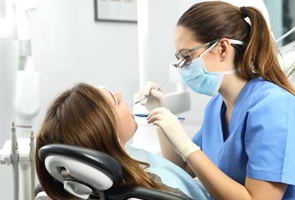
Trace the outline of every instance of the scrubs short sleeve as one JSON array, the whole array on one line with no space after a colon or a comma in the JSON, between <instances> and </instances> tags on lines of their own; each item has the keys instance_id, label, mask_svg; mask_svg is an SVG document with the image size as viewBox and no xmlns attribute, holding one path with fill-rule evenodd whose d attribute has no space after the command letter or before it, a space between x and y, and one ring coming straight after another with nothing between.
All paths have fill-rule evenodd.
<instances>
[{"instance_id":1,"label":"scrubs short sleeve","mask_svg":"<svg viewBox=\"0 0 295 200\"><path fill-rule=\"evenodd\" d=\"M295 104L294 97L286 93L280 94L270 94L263 100L259 102L252 109L248 111L247 124L247 128L245 136L245 149L249 159L247 167L247 176L251 178L270 181L286 183L287 184L295 185L295 159L294 152L295 130Z\"/></svg>"}]
</instances>

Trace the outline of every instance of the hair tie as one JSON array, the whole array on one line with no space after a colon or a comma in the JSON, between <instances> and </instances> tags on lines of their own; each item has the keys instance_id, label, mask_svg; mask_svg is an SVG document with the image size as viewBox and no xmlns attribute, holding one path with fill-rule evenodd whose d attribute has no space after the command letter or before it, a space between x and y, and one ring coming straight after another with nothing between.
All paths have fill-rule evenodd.
<instances>
[{"instance_id":1,"label":"hair tie","mask_svg":"<svg viewBox=\"0 0 295 200\"><path fill-rule=\"evenodd\" d=\"M241 6L243 7L240 7L240 10L242 14L243 18L244 18L248 17L245 6Z\"/></svg>"}]
</instances>

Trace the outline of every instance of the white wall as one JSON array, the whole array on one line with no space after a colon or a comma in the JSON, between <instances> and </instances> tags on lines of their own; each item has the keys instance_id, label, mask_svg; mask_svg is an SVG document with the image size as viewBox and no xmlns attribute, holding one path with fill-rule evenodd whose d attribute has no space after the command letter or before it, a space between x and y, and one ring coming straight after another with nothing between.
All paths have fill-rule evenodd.
<instances>
[{"instance_id":1,"label":"white wall","mask_svg":"<svg viewBox=\"0 0 295 200\"><path fill-rule=\"evenodd\" d=\"M43 90L42 99L42 109L39 117L36 121L36 127L40 124L40 120L48 104L49 100L65 88L71 87L74 83L84 81L91 84L98 85L105 85L111 90L118 90L122 91L127 102L132 102L132 95L138 88L138 70L137 66L138 61L137 46L137 25L133 23L99 22L94 22L94 6L92 0L48 0L42 1L34 18L32 28L33 52L37 70L43 73L43 77L42 86Z\"/></svg>"}]
</instances>

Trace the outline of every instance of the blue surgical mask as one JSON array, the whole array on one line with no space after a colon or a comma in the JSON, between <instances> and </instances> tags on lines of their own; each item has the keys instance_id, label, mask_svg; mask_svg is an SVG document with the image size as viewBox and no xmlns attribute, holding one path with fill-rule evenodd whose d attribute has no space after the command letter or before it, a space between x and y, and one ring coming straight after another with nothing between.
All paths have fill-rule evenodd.
<instances>
[{"instance_id":1,"label":"blue surgical mask","mask_svg":"<svg viewBox=\"0 0 295 200\"><path fill-rule=\"evenodd\" d=\"M218 42L216 42L210 47L205 51L196 59L192 61L192 63L179 69L179 73L181 78L187 86L195 92L211 96L215 96L217 94L222 82L224 75L236 73L236 69L234 70L218 72L208 72L206 69L202 56L213 48L215 47ZM243 42L235 40L231 40L229 41L233 44L243 44Z\"/></svg>"}]
</instances>

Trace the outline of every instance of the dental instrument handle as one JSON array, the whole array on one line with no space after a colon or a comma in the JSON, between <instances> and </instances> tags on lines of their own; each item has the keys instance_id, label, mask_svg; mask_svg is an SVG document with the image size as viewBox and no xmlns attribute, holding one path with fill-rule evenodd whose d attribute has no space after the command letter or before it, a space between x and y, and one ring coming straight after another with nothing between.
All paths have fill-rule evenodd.
<instances>
[{"instance_id":1,"label":"dental instrument handle","mask_svg":"<svg viewBox=\"0 0 295 200\"><path fill-rule=\"evenodd\" d=\"M135 105L139 103L143 100L149 97L150 95L151 97L151 92L150 92L142 98L137 101L133 104L131 105ZM158 90L162 87L160 86L155 89L153 90Z\"/></svg>"},{"instance_id":2,"label":"dental instrument handle","mask_svg":"<svg viewBox=\"0 0 295 200\"><path fill-rule=\"evenodd\" d=\"M12 131L11 146L11 162L13 170L14 190L14 195L13 199L15 200L18 200L19 198L19 177L18 160L18 141L17 143L16 129L15 124L16 123L12 122L11 133Z\"/></svg>"},{"instance_id":3,"label":"dental instrument handle","mask_svg":"<svg viewBox=\"0 0 295 200\"><path fill-rule=\"evenodd\" d=\"M18 161L17 154L18 147L16 133L16 129L15 124L16 123L12 122L11 130L12 134L11 143L11 162L13 163Z\"/></svg>"},{"instance_id":4,"label":"dental instrument handle","mask_svg":"<svg viewBox=\"0 0 295 200\"><path fill-rule=\"evenodd\" d=\"M139 117L148 117L148 114L134 114L134 116ZM186 119L183 117L177 117L179 121L180 120L182 121Z\"/></svg>"},{"instance_id":5,"label":"dental instrument handle","mask_svg":"<svg viewBox=\"0 0 295 200\"><path fill-rule=\"evenodd\" d=\"M34 132L32 131L31 130L30 141L30 153L31 169L31 196L32 200L34 200L34 195L35 197L34 193L35 183L35 164L34 155L35 143L34 138L35 140L34 136Z\"/></svg>"}]
</instances>

